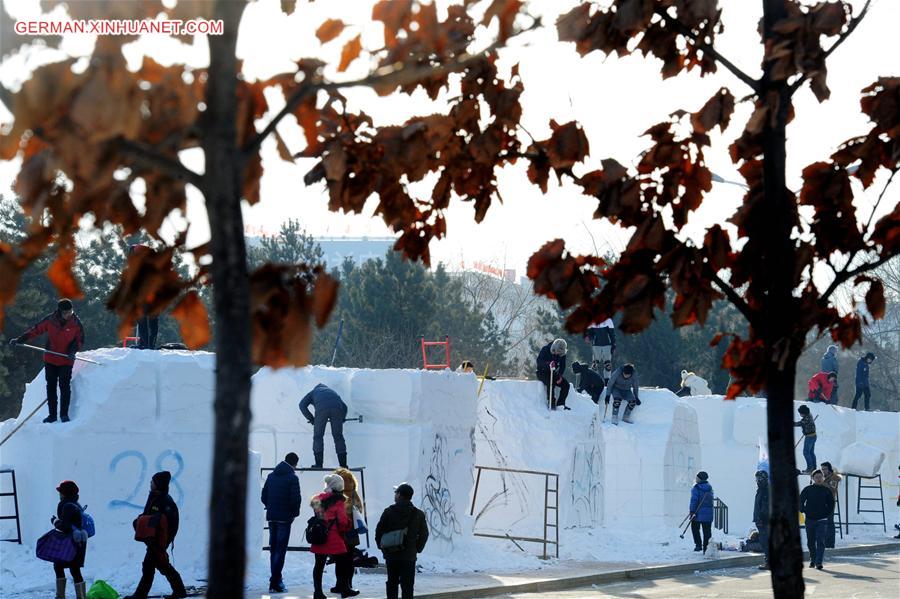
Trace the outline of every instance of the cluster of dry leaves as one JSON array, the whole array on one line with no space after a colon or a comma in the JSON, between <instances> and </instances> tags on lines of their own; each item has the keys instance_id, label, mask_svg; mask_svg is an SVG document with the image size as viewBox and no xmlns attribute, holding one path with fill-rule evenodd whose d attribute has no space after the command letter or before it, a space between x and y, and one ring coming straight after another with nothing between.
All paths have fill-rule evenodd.
<instances>
[{"instance_id":1,"label":"cluster of dry leaves","mask_svg":"<svg viewBox=\"0 0 900 599\"><path fill-rule=\"evenodd\" d=\"M776 24L764 50L768 82L751 80L715 52L714 42L723 25L717 0L615 0L604 5L584 1L557 20L558 39L573 43L582 56L596 50L621 56L636 51L660 60L663 78L697 69L704 75L725 64L754 90L755 109L730 151L750 189L731 222L746 242L738 254L722 226L710 227L702 245L685 244L676 237L711 188L712 174L703 160L711 129L727 129L737 100L723 87L695 112L679 111L645 131L650 143L633 172L611 158L602 160L600 170L574 172L589 156L588 140L578 123L551 123L551 137L522 144L520 97L525 88L516 66L502 75L497 69L498 47L520 30L526 15L522 0L468 0L450 5L442 19L433 3L414 0L380 0L371 16L384 26L384 47L366 50L352 28L336 18L324 21L315 32L322 45L342 40L339 72L364 55L376 66L368 78L343 84L326 81L324 62L299 59L295 69L263 81L238 80L237 143L243 150L241 196L250 203L258 202L263 167L259 149L264 137L273 134L281 159L317 158L304 182L326 182L332 211L357 212L375 195L375 213L401 234L395 246L410 258L429 261L429 242L446 235L445 211L453 195L472 203L479 223L498 196L497 170L524 159L529 180L546 192L551 172L570 179L598 202L595 215L636 229L623 255L611 266L595 256L570 256L561 240L551 241L532 256L528 270L537 291L572 309L567 326L578 331L594 319L623 311L622 329L634 333L648 326L669 288L676 292L673 320L677 326L704 322L713 301L725 295L742 309L753 327L766 292L762 240L770 232L762 204L762 133L778 114L791 115L790 94L766 92L779 82L792 92L806 82L821 101L828 97L823 39L844 37L856 23L846 2L824 2L811 6L789 1L788 17ZM24 157L15 189L35 222L24 245L0 248L0 306L11 302L20 271L53 242L58 254L50 275L61 294L79 295L71 270L74 257L73 235L80 216L91 212L98 220L156 235L167 216L185 206L185 185L203 186L203 180L178 163L178 152L199 145L206 73L146 60L136 73L126 70L119 39L100 41L88 69L76 75L67 61L39 68L13 98L14 127L0 139L0 158ZM797 203L815 208L810 234L796 239L795 287L803 286L803 274L816 260L828 260L834 253L892 255L898 253L898 209L861 231L852 202L851 177L869 187L879 169L897 170L900 159L900 82L884 78L864 90L861 108L874 124L869 134L847 141L829 160L807 166ZM266 364L304 363L307 353L281 338L307 338L311 319L323 324L334 302L336 283L313 265L289 270L268 266L251 275L256 361ZM173 275L169 248L151 258L133 256L110 303L126 324L148 305L156 312L177 301L176 315L186 331L207 316L193 288L209 280L204 268L190 282ZM369 86L382 95L423 91L430 97L449 96L447 110L380 127L364 112L351 113L339 89L349 84ZM828 303L828 295L805 283L794 306L798 331L818 327L848 345L859 338L859 315L840 316ZM732 391L760 385L761 342L751 334L750 340L732 339L724 363L739 376ZM848 268L843 274L867 286L866 303L876 319L885 309L880 282ZM157 1L114 3L117 18L138 18L167 10ZM304 132L304 150L295 153L276 127L287 115L295 117ZM287 106L260 132L258 122L271 113L264 94L269 87L281 90ZM471 52L476 29L496 23L498 42L485 51ZM139 214L130 199L130 185L140 178L147 186L147 212ZM178 3L179 17L211 16L211 2ZM409 191L412 183L434 180L429 196L419 198ZM207 334L190 337L191 346L206 342ZM296 3L286 0L282 6L289 15ZM192 250L198 259L208 251L206 247ZM797 215L791 227L802 227Z\"/></svg>"}]
</instances>

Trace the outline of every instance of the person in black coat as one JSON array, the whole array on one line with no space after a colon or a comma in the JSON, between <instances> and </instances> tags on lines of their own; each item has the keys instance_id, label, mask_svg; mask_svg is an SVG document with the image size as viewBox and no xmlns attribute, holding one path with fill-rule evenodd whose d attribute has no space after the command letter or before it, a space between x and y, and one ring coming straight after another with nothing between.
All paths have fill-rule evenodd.
<instances>
[{"instance_id":1,"label":"person in black coat","mask_svg":"<svg viewBox=\"0 0 900 599\"><path fill-rule=\"evenodd\" d=\"M70 562L54 562L53 566L56 577L56 599L65 599L65 588L66 584L65 569L69 569L75 588L77 599L84 599L86 593L85 584L81 571L85 562L87 543L87 535L82 529L82 508L78 502L79 496L79 489L75 481L68 480L61 482L56 489L59 494L60 500L57 507L57 515L50 519L56 529L71 537L75 543L76 555Z\"/></svg>"},{"instance_id":2,"label":"person in black coat","mask_svg":"<svg viewBox=\"0 0 900 599\"><path fill-rule=\"evenodd\" d=\"M810 560L810 566L821 570L823 566L828 523L832 516L834 509L834 497L831 489L824 484L824 473L820 470L815 470L812 475L813 483L805 488L800 495L800 511L805 514L805 522Z\"/></svg>"},{"instance_id":3,"label":"person in black coat","mask_svg":"<svg viewBox=\"0 0 900 599\"><path fill-rule=\"evenodd\" d=\"M425 514L412 504L413 490L409 484L403 483L395 487L395 504L385 509L376 527L375 538L376 544L383 553L387 570L386 595L387 599L398 599L398 584L402 592L402 599L413 599L417 555L423 551L429 535ZM382 548L382 540L386 534L406 528L403 545L397 549Z\"/></svg>"},{"instance_id":4,"label":"person in black coat","mask_svg":"<svg viewBox=\"0 0 900 599\"><path fill-rule=\"evenodd\" d=\"M759 566L759 569L768 569L768 536L769 514L769 489L768 472L761 470L756 472L757 489L754 501L753 521L759 533L759 541L764 550L765 562Z\"/></svg>"},{"instance_id":5,"label":"person in black coat","mask_svg":"<svg viewBox=\"0 0 900 599\"><path fill-rule=\"evenodd\" d=\"M124 599L146 599L151 589L156 569L167 579L173 591L169 598L176 599L187 597L186 590L180 575L168 559L167 547L173 543L179 529L179 516L178 507L168 493L172 474L168 470L155 473L151 480L151 489L142 515L160 515L160 520L165 519L165 527L167 534L163 537L157 537L156 542L148 542L145 556L142 565L142 575L135 593Z\"/></svg>"},{"instance_id":6,"label":"person in black coat","mask_svg":"<svg viewBox=\"0 0 900 599\"><path fill-rule=\"evenodd\" d=\"M550 402L549 407L555 410L557 406L561 406L565 409L571 409L564 405L569 391L570 385L567 379L563 376L566 369L566 361L567 345L565 340L557 339L541 348L536 360L536 377L545 384L545 395L549 399L552 384L554 394L559 388L559 396L555 402ZM551 382L551 372L553 378Z\"/></svg>"},{"instance_id":7,"label":"person in black coat","mask_svg":"<svg viewBox=\"0 0 900 599\"><path fill-rule=\"evenodd\" d=\"M285 560L293 520L299 515L301 506L301 493L298 476L294 473L299 461L299 456L291 451L275 468L267 477L261 493L261 500L265 507L269 530L270 574L269 593L282 593L286 592L282 577L282 572Z\"/></svg>"},{"instance_id":8,"label":"person in black coat","mask_svg":"<svg viewBox=\"0 0 900 599\"><path fill-rule=\"evenodd\" d=\"M584 364L574 361L572 367L574 372L580 376L576 390L580 393L587 392L595 404L599 404L599 399L605 389L606 381L602 376ZM609 403L608 395L605 403Z\"/></svg>"},{"instance_id":9,"label":"person in black coat","mask_svg":"<svg viewBox=\"0 0 900 599\"><path fill-rule=\"evenodd\" d=\"M858 360L856 369L855 380L855 384L856 390L852 405L852 409L856 409L860 398L864 396L864 407L865 411L869 411L870 405L871 392L869 378L869 373L870 365L875 361L876 357L874 353L868 352Z\"/></svg>"}]
</instances>

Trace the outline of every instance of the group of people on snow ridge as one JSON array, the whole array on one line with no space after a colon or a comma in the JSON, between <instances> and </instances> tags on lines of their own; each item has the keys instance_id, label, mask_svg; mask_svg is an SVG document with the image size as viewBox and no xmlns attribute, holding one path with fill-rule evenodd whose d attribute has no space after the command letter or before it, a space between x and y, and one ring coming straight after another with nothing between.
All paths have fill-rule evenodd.
<instances>
[{"instance_id":1,"label":"group of people on snow ridge","mask_svg":"<svg viewBox=\"0 0 900 599\"><path fill-rule=\"evenodd\" d=\"M815 403L821 402L838 405L838 380L839 366L837 352L839 348L835 345L829 345L820 362L820 371L813 375L808 382L808 400ZM864 411L870 411L871 387L869 377L870 366L876 359L875 353L868 352L857 360L855 375L855 393L851 407L856 410L860 399L864 400Z\"/></svg>"}]
</instances>

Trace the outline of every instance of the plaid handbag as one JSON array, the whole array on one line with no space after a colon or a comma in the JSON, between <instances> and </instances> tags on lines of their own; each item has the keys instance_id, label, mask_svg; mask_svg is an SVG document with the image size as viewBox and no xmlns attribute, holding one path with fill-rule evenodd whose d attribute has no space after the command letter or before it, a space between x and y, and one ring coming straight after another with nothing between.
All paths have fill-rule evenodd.
<instances>
[{"instance_id":1,"label":"plaid handbag","mask_svg":"<svg viewBox=\"0 0 900 599\"><path fill-rule=\"evenodd\" d=\"M45 561L66 563L72 561L76 555L76 549L75 544L71 537L58 530L54 529L46 533L38 539L36 547L36 556L40 559Z\"/></svg>"}]
</instances>

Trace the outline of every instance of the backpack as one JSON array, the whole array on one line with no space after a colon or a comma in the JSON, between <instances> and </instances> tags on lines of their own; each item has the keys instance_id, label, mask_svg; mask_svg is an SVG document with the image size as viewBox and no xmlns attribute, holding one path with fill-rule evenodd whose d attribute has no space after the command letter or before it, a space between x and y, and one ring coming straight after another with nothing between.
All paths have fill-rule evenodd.
<instances>
[{"instance_id":1,"label":"backpack","mask_svg":"<svg viewBox=\"0 0 900 599\"><path fill-rule=\"evenodd\" d=\"M162 513L141 515L132 522L135 529L134 541L148 543L157 543L159 547L165 548L168 544L168 522Z\"/></svg>"},{"instance_id":2,"label":"backpack","mask_svg":"<svg viewBox=\"0 0 900 599\"><path fill-rule=\"evenodd\" d=\"M94 520L91 515L86 512L87 506L86 504L84 507L79 506L81 510L82 522L82 530L87 534L89 538L95 536L95 524Z\"/></svg>"},{"instance_id":3,"label":"backpack","mask_svg":"<svg viewBox=\"0 0 900 599\"><path fill-rule=\"evenodd\" d=\"M305 532L305 536L310 545L321 545L326 544L331 527L334 524L334 520L327 522L316 514L308 520Z\"/></svg>"}]
</instances>

